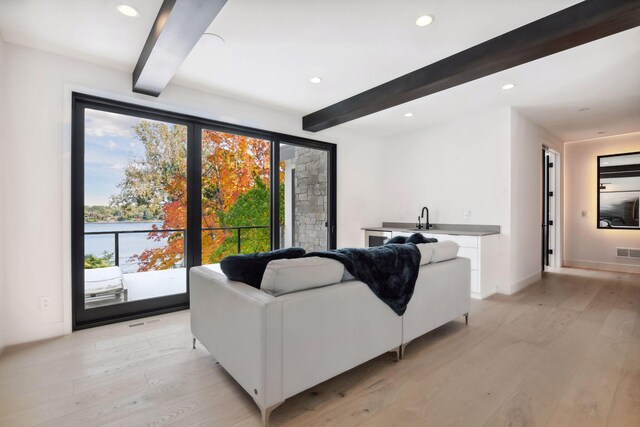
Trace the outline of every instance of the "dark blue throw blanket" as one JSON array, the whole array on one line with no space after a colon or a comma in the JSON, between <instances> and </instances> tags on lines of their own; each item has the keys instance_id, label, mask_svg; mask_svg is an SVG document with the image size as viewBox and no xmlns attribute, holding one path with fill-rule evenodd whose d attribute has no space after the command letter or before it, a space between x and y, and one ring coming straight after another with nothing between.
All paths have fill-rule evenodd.
<instances>
[{"instance_id":1,"label":"dark blue throw blanket","mask_svg":"<svg viewBox=\"0 0 640 427\"><path fill-rule=\"evenodd\" d=\"M419 249L412 243L407 244L390 244L382 246L369 248L348 248L329 251L307 253L305 257L315 256L329 258L339 261L344 265L347 271L357 279L367 284L374 294L390 307L400 317L405 311L414 291L415 284L418 276L421 256Z\"/></svg>"}]
</instances>

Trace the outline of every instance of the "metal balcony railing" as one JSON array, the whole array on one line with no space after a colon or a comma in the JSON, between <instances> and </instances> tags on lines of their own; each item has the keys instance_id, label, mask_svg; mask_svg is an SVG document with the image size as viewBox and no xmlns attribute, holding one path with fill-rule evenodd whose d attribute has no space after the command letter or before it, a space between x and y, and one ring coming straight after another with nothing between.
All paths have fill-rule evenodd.
<instances>
[{"instance_id":1,"label":"metal balcony railing","mask_svg":"<svg viewBox=\"0 0 640 427\"><path fill-rule=\"evenodd\" d=\"M84 236L93 235L114 235L114 247L115 265L119 266L119 258L120 235L123 234L148 233L155 233L153 232L161 233L186 232L186 229L150 229L146 230L133 230L111 231L99 231L85 232ZM241 254L241 246L242 242L241 235L242 230L253 229L269 229L271 226L237 226L233 227L202 227L200 231L235 230L237 239L237 253Z\"/></svg>"}]
</instances>

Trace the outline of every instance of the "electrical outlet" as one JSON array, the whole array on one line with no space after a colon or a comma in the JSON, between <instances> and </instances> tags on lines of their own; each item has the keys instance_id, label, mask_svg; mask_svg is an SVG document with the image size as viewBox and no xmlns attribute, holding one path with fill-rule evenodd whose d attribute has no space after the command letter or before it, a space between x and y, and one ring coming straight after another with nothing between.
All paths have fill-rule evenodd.
<instances>
[{"instance_id":1,"label":"electrical outlet","mask_svg":"<svg viewBox=\"0 0 640 427\"><path fill-rule=\"evenodd\" d=\"M471 211L467 209L465 209L463 213L465 221L466 220L470 220L471 216Z\"/></svg>"},{"instance_id":2,"label":"electrical outlet","mask_svg":"<svg viewBox=\"0 0 640 427\"><path fill-rule=\"evenodd\" d=\"M50 298L47 296L41 296L40 299L40 310L45 310L49 309L50 305Z\"/></svg>"},{"instance_id":3,"label":"electrical outlet","mask_svg":"<svg viewBox=\"0 0 640 427\"><path fill-rule=\"evenodd\" d=\"M589 212L585 210L584 209L581 213L581 216L587 218L585 217L589 217Z\"/></svg>"}]
</instances>

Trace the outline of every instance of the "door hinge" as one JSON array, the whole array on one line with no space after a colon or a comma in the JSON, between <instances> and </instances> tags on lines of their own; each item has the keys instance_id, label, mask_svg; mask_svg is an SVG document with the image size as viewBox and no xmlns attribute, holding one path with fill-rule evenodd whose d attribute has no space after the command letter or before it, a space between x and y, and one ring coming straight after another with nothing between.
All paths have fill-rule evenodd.
<instances>
[{"instance_id":1,"label":"door hinge","mask_svg":"<svg viewBox=\"0 0 640 427\"><path fill-rule=\"evenodd\" d=\"M549 191L548 194L549 197L553 197L554 193L553 191Z\"/></svg>"},{"instance_id":2,"label":"door hinge","mask_svg":"<svg viewBox=\"0 0 640 427\"><path fill-rule=\"evenodd\" d=\"M549 220L548 223L549 226L553 226L554 225L554 221L553 220Z\"/></svg>"},{"instance_id":3,"label":"door hinge","mask_svg":"<svg viewBox=\"0 0 640 427\"><path fill-rule=\"evenodd\" d=\"M555 165L553 163L549 163L548 166L550 168L551 168Z\"/></svg>"},{"instance_id":4,"label":"door hinge","mask_svg":"<svg viewBox=\"0 0 640 427\"><path fill-rule=\"evenodd\" d=\"M553 249L549 249L548 252L548 254L553 254Z\"/></svg>"}]
</instances>

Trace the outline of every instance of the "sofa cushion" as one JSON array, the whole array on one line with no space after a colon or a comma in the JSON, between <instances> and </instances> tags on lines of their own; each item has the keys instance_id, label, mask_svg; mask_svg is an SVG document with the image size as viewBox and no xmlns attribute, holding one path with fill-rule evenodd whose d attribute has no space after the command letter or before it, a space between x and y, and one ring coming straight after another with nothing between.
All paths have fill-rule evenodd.
<instances>
[{"instance_id":1,"label":"sofa cushion","mask_svg":"<svg viewBox=\"0 0 640 427\"><path fill-rule=\"evenodd\" d=\"M434 243L424 243L422 244L418 244L416 245L420 252L421 256L420 265L425 265L431 262L431 258L432 258L434 252L433 247Z\"/></svg>"},{"instance_id":2,"label":"sofa cushion","mask_svg":"<svg viewBox=\"0 0 640 427\"><path fill-rule=\"evenodd\" d=\"M124 289L124 277L120 267L117 266L113 267L108 267L85 270L85 295L92 295L104 293L108 293Z\"/></svg>"},{"instance_id":3,"label":"sofa cushion","mask_svg":"<svg viewBox=\"0 0 640 427\"><path fill-rule=\"evenodd\" d=\"M431 263L435 263L444 261L456 258L458 253L459 245L452 241L441 241L441 242L429 244L433 250L433 254L431 258Z\"/></svg>"},{"instance_id":4,"label":"sofa cushion","mask_svg":"<svg viewBox=\"0 0 640 427\"><path fill-rule=\"evenodd\" d=\"M395 236L389 239L384 242L385 245L390 244L402 244L407 243L407 238L406 236L398 235L400 236Z\"/></svg>"},{"instance_id":5,"label":"sofa cushion","mask_svg":"<svg viewBox=\"0 0 640 427\"><path fill-rule=\"evenodd\" d=\"M354 280L358 280L345 268L344 267L344 272L342 278L341 277L341 282L349 281Z\"/></svg>"},{"instance_id":6,"label":"sofa cushion","mask_svg":"<svg viewBox=\"0 0 640 427\"><path fill-rule=\"evenodd\" d=\"M270 261L284 259L292 259L301 258L307 252L302 248L286 248L269 252L241 255L234 255L224 258L220 263L221 269L228 279L242 282L259 289L262 281L265 270Z\"/></svg>"},{"instance_id":7,"label":"sofa cushion","mask_svg":"<svg viewBox=\"0 0 640 427\"><path fill-rule=\"evenodd\" d=\"M306 257L308 258L274 260L267 265L261 284L260 289L274 296L278 296L299 291L331 285L340 282L343 276L344 268L343 264L338 261L326 258L316 257Z\"/></svg>"}]
</instances>

